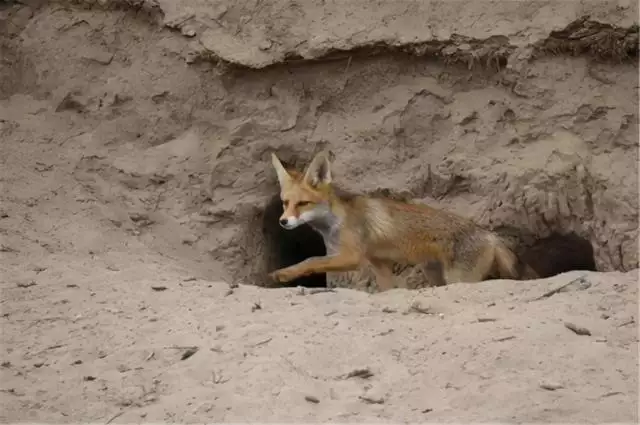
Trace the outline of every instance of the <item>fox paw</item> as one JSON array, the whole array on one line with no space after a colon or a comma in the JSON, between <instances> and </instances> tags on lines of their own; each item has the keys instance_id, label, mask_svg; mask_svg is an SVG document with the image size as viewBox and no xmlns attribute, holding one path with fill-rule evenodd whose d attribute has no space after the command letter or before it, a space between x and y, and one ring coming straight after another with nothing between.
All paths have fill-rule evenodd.
<instances>
[{"instance_id":1,"label":"fox paw","mask_svg":"<svg viewBox=\"0 0 640 425\"><path fill-rule=\"evenodd\" d=\"M286 283L294 279L296 277L292 272L282 269L284 270L277 270L269 274L269 277L274 281L280 283Z\"/></svg>"}]
</instances>

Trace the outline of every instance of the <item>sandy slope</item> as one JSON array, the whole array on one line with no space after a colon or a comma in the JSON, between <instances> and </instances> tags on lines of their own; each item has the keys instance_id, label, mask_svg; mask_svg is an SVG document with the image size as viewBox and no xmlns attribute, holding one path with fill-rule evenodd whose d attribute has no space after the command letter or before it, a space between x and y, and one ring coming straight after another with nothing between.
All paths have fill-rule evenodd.
<instances>
[{"instance_id":1,"label":"sandy slope","mask_svg":"<svg viewBox=\"0 0 640 425\"><path fill-rule=\"evenodd\" d=\"M637 272L604 274L575 272L532 283L497 281L476 285L458 284L443 289L414 291L398 290L375 295L343 289L333 293L301 295L297 289L270 290L244 285L230 292L227 284L190 278L189 271L171 264L165 257L122 250L90 256L61 255L34 263L45 270L36 274L17 267L9 270L3 288L2 420L7 421L103 422L120 413L115 422L276 421L420 421L631 422L637 417L637 389ZM537 301L531 299L577 279L566 291ZM577 335L565 326L566 321L588 329L592 335ZM368 369L373 376L344 378L358 369ZM199 348L190 358L180 360L190 345ZM19 287L26 282L35 282L35 286Z\"/></svg>"}]
</instances>

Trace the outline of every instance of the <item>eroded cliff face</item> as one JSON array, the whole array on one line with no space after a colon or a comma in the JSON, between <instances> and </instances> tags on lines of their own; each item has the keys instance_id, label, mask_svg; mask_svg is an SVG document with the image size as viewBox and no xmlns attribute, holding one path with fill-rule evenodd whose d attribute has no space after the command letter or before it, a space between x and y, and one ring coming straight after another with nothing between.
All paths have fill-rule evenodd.
<instances>
[{"instance_id":1,"label":"eroded cliff face","mask_svg":"<svg viewBox=\"0 0 640 425\"><path fill-rule=\"evenodd\" d=\"M334 152L335 180L346 189L368 193L380 191L449 209L509 236L519 251L550 235L573 233L591 243L598 270L628 270L637 267L638 207L637 149L638 134L637 63L638 39L635 4L551 2L526 5L507 1L489 10L478 1L462 9L446 2L409 6L395 2L349 4L263 1L251 4L188 2L102 1L7 6L4 10L3 73L2 98L33 100L33 117L50 125L28 130L29 137L41 137L58 146L53 150L82 186L90 190L116 226L130 230L155 249L183 258L202 255L223 263L231 279L265 285L264 274L277 264L264 208L278 189L268 158L272 149L291 164L302 166L321 147ZM16 119L5 117L2 136L8 141L27 137Z\"/></svg>"}]
</instances>

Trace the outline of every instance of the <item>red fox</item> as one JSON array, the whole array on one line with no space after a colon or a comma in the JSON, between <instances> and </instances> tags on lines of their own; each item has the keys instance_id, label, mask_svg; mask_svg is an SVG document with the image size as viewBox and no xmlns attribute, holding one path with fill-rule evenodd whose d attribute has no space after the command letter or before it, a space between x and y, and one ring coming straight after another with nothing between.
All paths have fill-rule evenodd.
<instances>
[{"instance_id":1,"label":"red fox","mask_svg":"<svg viewBox=\"0 0 640 425\"><path fill-rule=\"evenodd\" d=\"M328 151L320 151L312 160L303 173L285 169L276 155L272 153L272 161L280 186L284 212L278 222L284 229L291 229L306 223L323 236L327 252L326 256L312 257L294 265L276 270L268 276L277 282L284 283L300 277L318 273L355 271L368 262L373 267L379 291L384 291L394 287L393 264L419 265L432 280L434 270L438 270L434 284L438 286L458 282L480 282L495 272L502 278L517 278L517 257L496 234L480 227L470 220L426 205L407 203L389 199L347 194L332 184L331 166Z\"/></svg>"}]
</instances>

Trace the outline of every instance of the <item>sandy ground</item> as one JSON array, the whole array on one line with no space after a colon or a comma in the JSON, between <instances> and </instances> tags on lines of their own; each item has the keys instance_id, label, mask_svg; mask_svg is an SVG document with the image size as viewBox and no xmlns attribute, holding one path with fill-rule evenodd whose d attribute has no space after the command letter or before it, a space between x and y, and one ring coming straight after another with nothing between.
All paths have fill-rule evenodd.
<instances>
[{"instance_id":1,"label":"sandy ground","mask_svg":"<svg viewBox=\"0 0 640 425\"><path fill-rule=\"evenodd\" d=\"M459 284L442 289L414 291L399 290L373 295L345 289L336 292L301 295L297 288L273 290L244 285L231 291L227 284L196 279L164 257L124 249L90 256L59 255L33 262L40 272L16 267L23 276L3 281L2 421L103 422L119 414L114 423L151 422L251 421L416 422L634 422L637 417L637 272L604 274L574 272L531 283L496 281L477 285ZM566 291L538 300L544 293L571 282ZM579 335L568 328L567 322L588 330L591 335ZM365 376L347 377L363 369L369 370ZM198 350L186 359L190 346Z\"/></svg>"},{"instance_id":2,"label":"sandy ground","mask_svg":"<svg viewBox=\"0 0 640 425\"><path fill-rule=\"evenodd\" d=\"M175 34L117 13L17 6L3 21L3 59L12 66L1 70L0 127L0 259L1 320L0 421L9 422L111 423L236 421L375 422L638 422L638 268L604 273L573 271L547 279L523 282L499 281L372 294L346 289L317 293L296 288L267 289L249 285L232 286L227 257L235 253L232 203L251 205L264 194L250 182L260 173L248 168L247 174L214 173L218 203L211 206L210 157L234 154L237 168L260 163L263 145L239 155L242 143L216 144L228 122L234 137L301 138L300 133L282 133L293 114L304 127L308 105L269 100L256 76L247 83L226 80L209 67L190 67L183 61L182 39L191 37L188 27ZM584 102L613 101L610 120L575 124L595 138L597 125L619 126L624 114L638 102L624 96L632 66L603 69L623 83L594 83L581 73L563 76L565 94L575 87L576 97L555 104L555 97L518 98L529 115L541 105L554 105L553 123L563 127L565 112ZM636 135L627 123L595 163L598 174L613 167L607 178L624 188L610 196L633 205L628 141ZM352 63L353 72L403 74L404 84L386 86L385 97L403 104L415 97L408 75L422 70L385 62ZM632 247L638 224L624 228L627 209L602 201L610 210L611 233ZM533 38L546 34L544 15L556 13L559 26L578 13L566 5L558 10L542 8L528 27ZM497 89L466 80L452 88L468 90L454 105L473 104L474 92L495 96ZM576 64L563 58L540 65L540 80ZM327 97L314 108L351 113L350 106ZM352 121L324 120L324 135L340 134L333 124L341 121L347 134ZM599 5L595 14L620 24L625 7L612 14ZM222 19L202 2L193 2L193 14ZM378 177L382 181L396 171L409 175L412 168L395 169L391 159ZM519 25L507 28L516 45L527 42ZM299 29L283 26L282 37L294 46ZM347 147L358 169L366 169L360 151ZM264 81L277 81L282 92L284 76L268 70ZM634 265L634 260L621 255L605 264ZM407 140L406 157L425 149ZM425 118L418 113L400 124L410 127ZM312 81L322 69L299 74L300 79ZM179 16L177 2L167 7L167 18ZM495 127L482 130L480 114L480 137L493 138ZM464 121L463 116L444 114L441 122ZM232 6L224 19L243 21ZM264 61L276 61L283 44L274 43L276 52ZM367 90L353 81L352 98ZM358 132L380 119L370 114ZM468 210L476 198L466 192ZM344 75L343 65L328 75ZM502 162L517 168L506 153ZM400 178L389 183L401 187L406 183ZM602 93L620 94L615 102ZM259 120L245 123L243 113ZM403 27L393 20L390 29Z\"/></svg>"}]
</instances>

